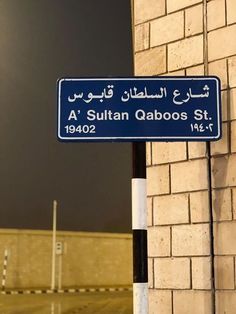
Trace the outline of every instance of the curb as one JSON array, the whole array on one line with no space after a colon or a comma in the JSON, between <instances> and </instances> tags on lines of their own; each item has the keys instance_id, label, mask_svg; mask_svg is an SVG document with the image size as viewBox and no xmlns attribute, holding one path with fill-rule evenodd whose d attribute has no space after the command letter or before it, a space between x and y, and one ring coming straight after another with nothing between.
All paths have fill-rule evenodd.
<instances>
[{"instance_id":1,"label":"curb","mask_svg":"<svg viewBox=\"0 0 236 314\"><path fill-rule=\"evenodd\" d=\"M13 291L15 290L7 291L1 291L1 294L4 295L16 295L43 294L52 294L81 293L103 292L118 292L131 291L134 289L127 287L119 287L117 288L113 287L110 287L106 288L88 288L68 289L60 289L52 290L48 289L44 290L21 290Z\"/></svg>"}]
</instances>

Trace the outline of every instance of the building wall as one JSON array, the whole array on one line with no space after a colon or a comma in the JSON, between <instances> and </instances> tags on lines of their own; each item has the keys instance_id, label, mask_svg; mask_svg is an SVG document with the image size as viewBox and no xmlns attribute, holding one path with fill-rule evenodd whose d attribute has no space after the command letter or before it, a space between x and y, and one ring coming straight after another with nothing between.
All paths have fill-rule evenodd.
<instances>
[{"instance_id":1,"label":"building wall","mask_svg":"<svg viewBox=\"0 0 236 314\"><path fill-rule=\"evenodd\" d=\"M61 258L62 264L62 288L69 287L116 285L130 285L132 282L132 235L126 234L92 233L84 232L57 232L57 241L62 241L64 248ZM52 232L48 231L18 230L8 229L0 229L0 257L0 273L2 272L3 266L4 250L8 249L10 253L7 270L6 285L6 289L29 288L50 288L51 284L52 248ZM59 255L56 260L56 284L58 281Z\"/></svg>"},{"instance_id":2,"label":"building wall","mask_svg":"<svg viewBox=\"0 0 236 314\"><path fill-rule=\"evenodd\" d=\"M150 314L206 314L213 313L215 308L218 314L234 314L236 309L235 272L236 238L236 0L133 0L134 18L135 75L216 75L221 79L222 89L223 139L211 144L210 167L212 186L209 187L207 150L206 143L147 143L148 208L149 260L149 296ZM214 262L211 258L210 213L212 213L214 222ZM215 280L212 280L212 267L214 263Z\"/></svg>"}]
</instances>

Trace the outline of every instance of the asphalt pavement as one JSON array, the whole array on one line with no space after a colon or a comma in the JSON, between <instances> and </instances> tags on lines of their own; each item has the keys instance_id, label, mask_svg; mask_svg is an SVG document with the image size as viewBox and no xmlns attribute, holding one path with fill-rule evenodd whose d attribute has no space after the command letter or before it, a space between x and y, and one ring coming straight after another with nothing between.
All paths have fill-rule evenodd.
<instances>
[{"instance_id":1,"label":"asphalt pavement","mask_svg":"<svg viewBox=\"0 0 236 314\"><path fill-rule=\"evenodd\" d=\"M48 295L50 294L38 295L0 295L0 313L3 314L132 314L132 292L102 292L97 293L90 293L68 294L56 294Z\"/></svg>"}]
</instances>

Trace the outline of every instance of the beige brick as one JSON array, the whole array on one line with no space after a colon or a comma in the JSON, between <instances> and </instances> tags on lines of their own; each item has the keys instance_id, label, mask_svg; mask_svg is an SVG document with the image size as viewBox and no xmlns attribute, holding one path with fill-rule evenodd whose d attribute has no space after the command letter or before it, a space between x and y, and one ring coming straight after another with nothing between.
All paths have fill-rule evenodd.
<instances>
[{"instance_id":1,"label":"beige brick","mask_svg":"<svg viewBox=\"0 0 236 314\"><path fill-rule=\"evenodd\" d=\"M216 294L216 313L219 314L235 314L236 304L236 292L234 291L217 291Z\"/></svg>"},{"instance_id":2,"label":"beige brick","mask_svg":"<svg viewBox=\"0 0 236 314\"><path fill-rule=\"evenodd\" d=\"M213 75L219 77L219 78L221 81L221 87L222 89L226 89L228 84L227 79L227 66L225 58L224 60L220 60L209 63L209 75Z\"/></svg>"},{"instance_id":3,"label":"beige brick","mask_svg":"<svg viewBox=\"0 0 236 314\"><path fill-rule=\"evenodd\" d=\"M190 288L190 260L187 258L160 258L154 260L154 274L155 288L181 289L186 289Z\"/></svg>"},{"instance_id":4,"label":"beige brick","mask_svg":"<svg viewBox=\"0 0 236 314\"><path fill-rule=\"evenodd\" d=\"M229 120L228 113L228 93L230 92L226 91L222 91L221 94L222 110L222 121L225 122L223 121L227 121ZM236 94L235 95L236 97ZM236 113L236 110L235 111Z\"/></svg>"},{"instance_id":5,"label":"beige brick","mask_svg":"<svg viewBox=\"0 0 236 314\"><path fill-rule=\"evenodd\" d=\"M208 31L224 26L226 22L225 19L225 0L216 0L214 1L208 2L207 7L207 25Z\"/></svg>"},{"instance_id":6,"label":"beige brick","mask_svg":"<svg viewBox=\"0 0 236 314\"><path fill-rule=\"evenodd\" d=\"M147 199L147 224L148 226L152 226L153 224L153 218L152 220L153 212L153 198L149 197Z\"/></svg>"},{"instance_id":7,"label":"beige brick","mask_svg":"<svg viewBox=\"0 0 236 314\"><path fill-rule=\"evenodd\" d=\"M220 190L213 190L212 194L213 206L213 215L214 221L221 221L228 220L232 220L231 197L231 190L229 189L224 189Z\"/></svg>"},{"instance_id":8,"label":"beige brick","mask_svg":"<svg viewBox=\"0 0 236 314\"><path fill-rule=\"evenodd\" d=\"M148 286L149 288L153 288L154 286L154 263L153 258L148 258Z\"/></svg>"},{"instance_id":9,"label":"beige brick","mask_svg":"<svg viewBox=\"0 0 236 314\"><path fill-rule=\"evenodd\" d=\"M203 142L188 142L188 146L189 158L192 159L202 157L206 157L206 144Z\"/></svg>"},{"instance_id":10,"label":"beige brick","mask_svg":"<svg viewBox=\"0 0 236 314\"><path fill-rule=\"evenodd\" d=\"M235 23L236 21L236 1L234 0L227 0L227 22L228 24Z\"/></svg>"},{"instance_id":11,"label":"beige brick","mask_svg":"<svg viewBox=\"0 0 236 314\"><path fill-rule=\"evenodd\" d=\"M152 150L153 164L157 164L168 163L177 161L186 160L186 145L184 142L180 143L170 142L155 142L154 144L153 142Z\"/></svg>"},{"instance_id":12,"label":"beige brick","mask_svg":"<svg viewBox=\"0 0 236 314\"><path fill-rule=\"evenodd\" d=\"M169 193L169 168L168 164L163 166L149 167L147 170L147 193L149 196L152 195L156 195L165 194Z\"/></svg>"},{"instance_id":13,"label":"beige brick","mask_svg":"<svg viewBox=\"0 0 236 314\"><path fill-rule=\"evenodd\" d=\"M208 314L212 313L211 300L211 292L209 291L174 291L173 300L174 300L173 305L174 309L175 309L174 313L177 314Z\"/></svg>"},{"instance_id":14,"label":"beige brick","mask_svg":"<svg viewBox=\"0 0 236 314\"><path fill-rule=\"evenodd\" d=\"M198 192L190 193L190 202L191 218L191 222L193 223L208 222L209 220L209 198L208 191L201 191L203 192Z\"/></svg>"},{"instance_id":15,"label":"beige brick","mask_svg":"<svg viewBox=\"0 0 236 314\"><path fill-rule=\"evenodd\" d=\"M235 220L236 218L236 188L235 188L233 189L232 190L232 202L233 216Z\"/></svg>"},{"instance_id":16,"label":"beige brick","mask_svg":"<svg viewBox=\"0 0 236 314\"><path fill-rule=\"evenodd\" d=\"M153 290L149 290L149 314L172 314L172 298L171 291L163 291L157 290L151 289Z\"/></svg>"},{"instance_id":17,"label":"beige brick","mask_svg":"<svg viewBox=\"0 0 236 314\"><path fill-rule=\"evenodd\" d=\"M142 50L148 49L149 47L149 23L144 23L146 24L141 24L135 27L135 52Z\"/></svg>"},{"instance_id":18,"label":"beige brick","mask_svg":"<svg viewBox=\"0 0 236 314\"><path fill-rule=\"evenodd\" d=\"M190 8L185 11L185 32L186 36L191 36L202 32L203 30L203 8L202 4L195 6Z\"/></svg>"},{"instance_id":19,"label":"beige brick","mask_svg":"<svg viewBox=\"0 0 236 314\"><path fill-rule=\"evenodd\" d=\"M152 160L151 156L152 158L151 154L152 156L151 151L152 147L152 143L148 142L146 144L146 165L149 166L152 164Z\"/></svg>"},{"instance_id":20,"label":"beige brick","mask_svg":"<svg viewBox=\"0 0 236 314\"><path fill-rule=\"evenodd\" d=\"M232 152L236 152L236 121L233 121L231 124L231 150Z\"/></svg>"},{"instance_id":21,"label":"beige brick","mask_svg":"<svg viewBox=\"0 0 236 314\"><path fill-rule=\"evenodd\" d=\"M229 86L232 87L236 87L236 57L231 57L233 58L229 58L228 62L229 72Z\"/></svg>"},{"instance_id":22,"label":"beige brick","mask_svg":"<svg viewBox=\"0 0 236 314\"><path fill-rule=\"evenodd\" d=\"M168 45L168 71L172 71L183 68L188 67L199 64L203 62L203 39L202 35L198 35L200 36L196 36L173 43Z\"/></svg>"},{"instance_id":23,"label":"beige brick","mask_svg":"<svg viewBox=\"0 0 236 314\"><path fill-rule=\"evenodd\" d=\"M190 256L209 255L210 251L209 234L209 224L196 224L192 225L188 225L172 226L172 252L173 256Z\"/></svg>"},{"instance_id":24,"label":"beige brick","mask_svg":"<svg viewBox=\"0 0 236 314\"><path fill-rule=\"evenodd\" d=\"M236 29L236 25L233 25L226 27L213 31L208 34L208 51L209 61L211 61L229 56L236 54L236 41L231 39L235 37ZM221 48L224 47L224 49Z\"/></svg>"},{"instance_id":25,"label":"beige brick","mask_svg":"<svg viewBox=\"0 0 236 314\"><path fill-rule=\"evenodd\" d=\"M170 227L149 227L148 230L148 254L150 257L165 256L170 256Z\"/></svg>"},{"instance_id":26,"label":"beige brick","mask_svg":"<svg viewBox=\"0 0 236 314\"><path fill-rule=\"evenodd\" d=\"M138 24L143 22L157 17L165 14L165 0L157 0L159 1L153 0L135 0L134 3L134 8L135 24Z\"/></svg>"},{"instance_id":27,"label":"beige brick","mask_svg":"<svg viewBox=\"0 0 236 314\"><path fill-rule=\"evenodd\" d=\"M193 76L200 75L204 75L204 66L202 63L201 65L195 66L187 69L187 76Z\"/></svg>"},{"instance_id":28,"label":"beige brick","mask_svg":"<svg viewBox=\"0 0 236 314\"><path fill-rule=\"evenodd\" d=\"M213 187L217 188L224 187L232 186L236 186L236 154L233 154L233 155L221 157L219 158L213 158L212 161L212 183Z\"/></svg>"},{"instance_id":29,"label":"beige brick","mask_svg":"<svg viewBox=\"0 0 236 314\"><path fill-rule=\"evenodd\" d=\"M171 166L171 184L172 192L181 192L199 190L203 189L207 189L208 186L207 181L207 161L204 159L200 160L195 160L173 164Z\"/></svg>"},{"instance_id":30,"label":"beige brick","mask_svg":"<svg viewBox=\"0 0 236 314\"><path fill-rule=\"evenodd\" d=\"M187 223L189 222L188 205L188 195L186 194L180 194L176 195L168 195L156 197L154 199L154 225L161 225L174 224Z\"/></svg>"},{"instance_id":31,"label":"beige brick","mask_svg":"<svg viewBox=\"0 0 236 314\"><path fill-rule=\"evenodd\" d=\"M195 257L193 258L192 259L192 285L193 289L211 289L211 259L208 257Z\"/></svg>"},{"instance_id":32,"label":"beige brick","mask_svg":"<svg viewBox=\"0 0 236 314\"><path fill-rule=\"evenodd\" d=\"M216 256L214 260L215 268L215 285L216 289L234 289L234 261L233 257L230 257Z\"/></svg>"},{"instance_id":33,"label":"beige brick","mask_svg":"<svg viewBox=\"0 0 236 314\"><path fill-rule=\"evenodd\" d=\"M151 22L151 28L150 43L151 47L152 47L164 44L173 41L180 39L184 37L184 15L183 11L181 11L176 13L165 16L166 17L159 18Z\"/></svg>"},{"instance_id":34,"label":"beige brick","mask_svg":"<svg viewBox=\"0 0 236 314\"><path fill-rule=\"evenodd\" d=\"M118 283L121 285L131 284L132 280L132 239L130 235L126 234L110 234L100 233L57 231L57 240L63 242L67 249L63 257L63 287L69 287L77 285L82 286L90 286L95 282L98 286L111 285ZM50 275L51 245L51 234L50 230L28 230L0 229L0 246L2 249L2 256L5 247L10 250L10 257L7 272L7 289L17 288L21 290L36 287L47 288ZM0 261L2 265L3 257Z\"/></svg>"},{"instance_id":35,"label":"beige brick","mask_svg":"<svg viewBox=\"0 0 236 314\"><path fill-rule=\"evenodd\" d=\"M168 14L170 12L176 11L180 9L185 8L192 5L202 2L202 0L183 0L179 1L175 0L167 0L167 10Z\"/></svg>"},{"instance_id":36,"label":"beige brick","mask_svg":"<svg viewBox=\"0 0 236 314\"><path fill-rule=\"evenodd\" d=\"M236 119L236 89L234 88L235 89L231 89L230 92L230 113L231 117L229 118L234 119Z\"/></svg>"},{"instance_id":37,"label":"beige brick","mask_svg":"<svg viewBox=\"0 0 236 314\"><path fill-rule=\"evenodd\" d=\"M149 75L154 75L158 74L163 73L166 71L166 49L163 45L162 47L159 47L141 52L135 54L135 74L138 75L142 76Z\"/></svg>"},{"instance_id":38,"label":"beige brick","mask_svg":"<svg viewBox=\"0 0 236 314\"><path fill-rule=\"evenodd\" d=\"M214 236L215 254L218 255L231 255L236 254L236 241L233 239L236 239L236 221L231 221L233 222L227 222L215 223L214 226Z\"/></svg>"},{"instance_id":39,"label":"beige brick","mask_svg":"<svg viewBox=\"0 0 236 314\"><path fill-rule=\"evenodd\" d=\"M222 137L220 140L213 142L211 142L211 154L214 155L227 154L229 150L228 135L228 125L227 123L223 123L222 126Z\"/></svg>"},{"instance_id":40,"label":"beige brick","mask_svg":"<svg viewBox=\"0 0 236 314\"><path fill-rule=\"evenodd\" d=\"M185 76L185 70L177 70L179 71L175 71L166 73L163 75L161 76Z\"/></svg>"}]
</instances>

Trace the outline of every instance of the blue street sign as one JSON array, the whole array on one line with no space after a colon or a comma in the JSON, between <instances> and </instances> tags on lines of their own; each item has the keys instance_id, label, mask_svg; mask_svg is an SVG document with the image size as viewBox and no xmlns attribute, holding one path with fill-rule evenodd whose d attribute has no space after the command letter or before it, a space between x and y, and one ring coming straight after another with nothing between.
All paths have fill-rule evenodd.
<instances>
[{"instance_id":1,"label":"blue street sign","mask_svg":"<svg viewBox=\"0 0 236 314\"><path fill-rule=\"evenodd\" d=\"M136 77L134 78L63 78L58 81L58 139L64 141L131 141L213 141L221 138L221 113L220 80L215 77Z\"/></svg>"}]
</instances>

